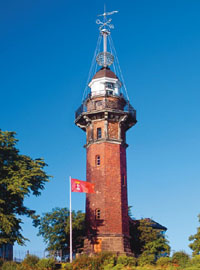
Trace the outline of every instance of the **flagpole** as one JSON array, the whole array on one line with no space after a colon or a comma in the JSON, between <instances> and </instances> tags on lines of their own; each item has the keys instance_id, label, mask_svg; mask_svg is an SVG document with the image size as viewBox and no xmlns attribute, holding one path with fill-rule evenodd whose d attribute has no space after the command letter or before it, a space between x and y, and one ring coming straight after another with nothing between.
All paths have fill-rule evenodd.
<instances>
[{"instance_id":1,"label":"flagpole","mask_svg":"<svg viewBox=\"0 0 200 270\"><path fill-rule=\"evenodd\" d=\"M72 263L72 212L71 197L71 175L69 178L69 183L70 181L69 185L70 183L70 263Z\"/></svg>"}]
</instances>

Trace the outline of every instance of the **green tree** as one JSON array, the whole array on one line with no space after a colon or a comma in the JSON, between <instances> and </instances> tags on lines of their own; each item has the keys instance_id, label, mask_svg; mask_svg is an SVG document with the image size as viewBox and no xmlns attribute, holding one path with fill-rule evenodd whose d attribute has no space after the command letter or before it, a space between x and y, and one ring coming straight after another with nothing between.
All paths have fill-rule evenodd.
<instances>
[{"instance_id":1,"label":"green tree","mask_svg":"<svg viewBox=\"0 0 200 270\"><path fill-rule=\"evenodd\" d=\"M23 245L26 239L22 234L21 226L22 222L20 216L26 216L31 217L35 222L37 218L34 210L30 209L24 205L24 199L32 194L36 196L40 195L41 190L44 189L44 185L48 180L49 176L45 173L43 169L46 165L42 159L32 159L25 155L20 154L16 146L18 140L15 138L16 132L0 131L0 245L4 243L9 243L13 244L16 240L18 244Z\"/></svg>"},{"instance_id":2,"label":"green tree","mask_svg":"<svg viewBox=\"0 0 200 270\"><path fill-rule=\"evenodd\" d=\"M189 241L193 241L193 243L189 244L189 246L193 251L193 256L198 255L200 255L200 227L197 228L197 233L193 235L192 234L189 238ZM200 223L200 215L198 215L199 221Z\"/></svg>"},{"instance_id":3,"label":"green tree","mask_svg":"<svg viewBox=\"0 0 200 270\"><path fill-rule=\"evenodd\" d=\"M162 230L154 228L152 221L148 219L141 219L143 220L136 221L130 225L131 245L132 250L135 255L138 256L143 255L143 257L146 256L154 255L155 259L165 254L165 255L169 255L170 251L170 247L168 243L168 241L165 237Z\"/></svg>"},{"instance_id":4,"label":"green tree","mask_svg":"<svg viewBox=\"0 0 200 270\"><path fill-rule=\"evenodd\" d=\"M179 251L174 253L173 252L172 259L172 263L177 264L181 267L183 267L183 268L187 266L190 261L190 258L188 254L183 251Z\"/></svg>"},{"instance_id":5,"label":"green tree","mask_svg":"<svg viewBox=\"0 0 200 270\"><path fill-rule=\"evenodd\" d=\"M40 220L39 225L39 231L38 235L41 235L47 245L47 250L51 251L55 251L62 250L62 255L69 253L70 230L70 226L69 217L70 213L67 208L55 208L50 212L44 213ZM73 251L77 252L77 250L83 247L83 239L85 235L85 214L80 211L74 212L73 210L72 215L72 219L73 241L72 243L73 247Z\"/></svg>"}]
</instances>

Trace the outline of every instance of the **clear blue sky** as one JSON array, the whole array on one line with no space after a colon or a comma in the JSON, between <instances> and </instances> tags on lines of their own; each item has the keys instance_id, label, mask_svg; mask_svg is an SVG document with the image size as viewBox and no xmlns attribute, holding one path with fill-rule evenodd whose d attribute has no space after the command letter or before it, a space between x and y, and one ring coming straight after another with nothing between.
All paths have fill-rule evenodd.
<instances>
[{"instance_id":1,"label":"clear blue sky","mask_svg":"<svg viewBox=\"0 0 200 270\"><path fill-rule=\"evenodd\" d=\"M111 0L106 2L108 11L119 9L119 13L113 16L114 29L112 35L115 45L131 102L137 111L138 124L128 132L127 139L128 189L129 205L133 206L133 214L136 218L150 217L168 228L167 234L173 250L184 250L190 253L188 236L195 233L198 225L197 216L200 212L200 167L199 163L200 151L200 75L200 0L137 0L127 1ZM98 29L95 23L97 13L102 13L104 2L98 1L40 0L0 0L0 126L2 130L17 131L21 153L29 155L34 158L43 157L48 164L47 173L54 176L39 198L29 197L26 203L40 214L49 211L54 207L62 207L69 206L69 196L68 179L69 175L84 180L86 172L85 133L74 125L74 112L80 105L98 35ZM31 221L24 219L24 235L31 240L26 247L14 247L17 249L34 251L43 250L45 246L41 238L36 236L37 232L31 225ZM85 209L85 194L73 194L73 209Z\"/></svg>"}]
</instances>

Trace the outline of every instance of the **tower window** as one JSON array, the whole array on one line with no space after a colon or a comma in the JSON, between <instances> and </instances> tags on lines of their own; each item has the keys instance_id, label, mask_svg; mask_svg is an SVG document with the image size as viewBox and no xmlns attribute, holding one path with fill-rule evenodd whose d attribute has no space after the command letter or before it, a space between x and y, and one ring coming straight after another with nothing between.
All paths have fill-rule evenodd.
<instances>
[{"instance_id":1,"label":"tower window","mask_svg":"<svg viewBox=\"0 0 200 270\"><path fill-rule=\"evenodd\" d=\"M99 166L101 161L100 160L100 155L98 155L97 154L96 158L95 162L96 160L96 165Z\"/></svg>"},{"instance_id":2,"label":"tower window","mask_svg":"<svg viewBox=\"0 0 200 270\"><path fill-rule=\"evenodd\" d=\"M114 87L114 84L112 83L106 83L106 88L108 89L112 89L113 91Z\"/></svg>"},{"instance_id":3,"label":"tower window","mask_svg":"<svg viewBox=\"0 0 200 270\"><path fill-rule=\"evenodd\" d=\"M113 95L113 91L109 90L107 90L106 93L108 95Z\"/></svg>"},{"instance_id":4,"label":"tower window","mask_svg":"<svg viewBox=\"0 0 200 270\"><path fill-rule=\"evenodd\" d=\"M101 128L97 128L97 139L100 139L102 136Z\"/></svg>"},{"instance_id":5,"label":"tower window","mask_svg":"<svg viewBox=\"0 0 200 270\"><path fill-rule=\"evenodd\" d=\"M100 209L96 209L95 212L95 216L96 220L99 220L101 217L101 210Z\"/></svg>"},{"instance_id":6,"label":"tower window","mask_svg":"<svg viewBox=\"0 0 200 270\"><path fill-rule=\"evenodd\" d=\"M122 175L122 185L125 186L126 186L126 179L125 175Z\"/></svg>"}]
</instances>

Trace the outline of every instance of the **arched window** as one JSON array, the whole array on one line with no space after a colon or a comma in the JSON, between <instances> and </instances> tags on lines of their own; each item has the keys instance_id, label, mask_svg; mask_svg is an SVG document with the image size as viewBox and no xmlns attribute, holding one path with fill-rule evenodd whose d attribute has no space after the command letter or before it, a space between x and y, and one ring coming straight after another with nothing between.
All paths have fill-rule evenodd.
<instances>
[{"instance_id":1,"label":"arched window","mask_svg":"<svg viewBox=\"0 0 200 270\"><path fill-rule=\"evenodd\" d=\"M99 166L101 162L100 157L100 155L96 155L95 162L97 166Z\"/></svg>"},{"instance_id":2,"label":"arched window","mask_svg":"<svg viewBox=\"0 0 200 270\"><path fill-rule=\"evenodd\" d=\"M96 220L99 220L101 217L101 211L98 207L95 211L95 216Z\"/></svg>"}]
</instances>

